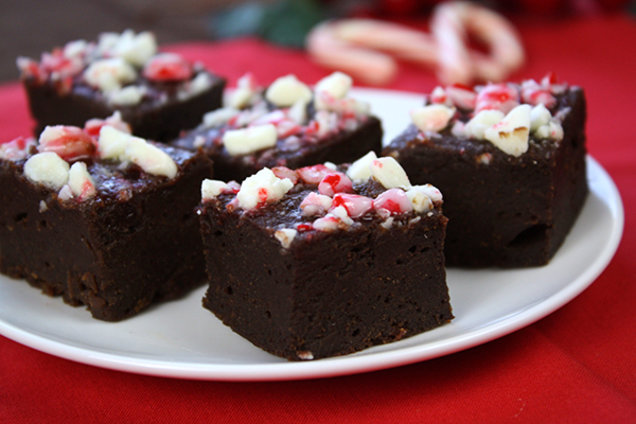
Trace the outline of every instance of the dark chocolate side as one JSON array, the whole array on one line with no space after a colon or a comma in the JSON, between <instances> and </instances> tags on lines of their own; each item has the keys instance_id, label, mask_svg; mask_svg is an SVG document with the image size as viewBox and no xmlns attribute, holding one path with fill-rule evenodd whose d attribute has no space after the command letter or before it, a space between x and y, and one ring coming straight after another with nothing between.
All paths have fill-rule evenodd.
<instances>
[{"instance_id":1,"label":"dark chocolate side","mask_svg":"<svg viewBox=\"0 0 636 424\"><path fill-rule=\"evenodd\" d=\"M444 213L449 219L445 249L447 265L456 266L479 267L493 266L508 267L536 266L547 264L563 242L578 216L587 194L585 155L585 101L582 90L574 88L558 98L559 103L555 109L571 108L563 123L564 139L558 142L531 139L528 151L518 157L507 155L487 141L453 137L448 131L424 141L418 138L418 130L412 125L383 150L383 154L395 157L405 170L413 184L431 183L440 189L444 197ZM488 165L480 160L484 154L491 156Z\"/></svg>"}]
</instances>

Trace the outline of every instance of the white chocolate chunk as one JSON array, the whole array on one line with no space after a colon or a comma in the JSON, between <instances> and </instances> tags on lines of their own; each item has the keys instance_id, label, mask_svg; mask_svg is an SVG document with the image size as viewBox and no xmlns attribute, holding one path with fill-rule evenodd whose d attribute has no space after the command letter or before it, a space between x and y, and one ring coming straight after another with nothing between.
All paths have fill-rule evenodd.
<instances>
[{"instance_id":1,"label":"white chocolate chunk","mask_svg":"<svg viewBox=\"0 0 636 424\"><path fill-rule=\"evenodd\" d=\"M530 116L531 105L523 104L514 108L505 116L503 120L487 129L484 134L484 137L498 148L507 154L517 157L524 153L528 150L529 142Z\"/></svg>"},{"instance_id":2,"label":"white chocolate chunk","mask_svg":"<svg viewBox=\"0 0 636 424\"><path fill-rule=\"evenodd\" d=\"M224 105L237 109L241 109L249 105L250 102L257 92L256 89L253 77L249 72L238 79L237 83L237 87L224 98Z\"/></svg>"},{"instance_id":3,"label":"white chocolate chunk","mask_svg":"<svg viewBox=\"0 0 636 424\"><path fill-rule=\"evenodd\" d=\"M483 110L479 112L469 121L467 123L464 128L464 132L467 137L471 137L477 139L484 139L484 132L490 127L500 122L505 116L503 112L495 109L490 109L488 110Z\"/></svg>"},{"instance_id":4,"label":"white chocolate chunk","mask_svg":"<svg viewBox=\"0 0 636 424\"><path fill-rule=\"evenodd\" d=\"M434 203L438 203L443 201L443 197L442 194L438 188L430 184L426 184L422 185L414 186L412 188L419 190L426 194Z\"/></svg>"},{"instance_id":5,"label":"white chocolate chunk","mask_svg":"<svg viewBox=\"0 0 636 424\"><path fill-rule=\"evenodd\" d=\"M549 132L550 138L554 140L559 141L563 139L564 135L563 129L560 123L554 121L550 121L548 125L549 127Z\"/></svg>"},{"instance_id":6,"label":"white chocolate chunk","mask_svg":"<svg viewBox=\"0 0 636 424\"><path fill-rule=\"evenodd\" d=\"M416 212L426 212L432 210L434 206L434 203L442 201L442 194L438 189L430 184L412 186L406 193L407 197L411 201L413 208Z\"/></svg>"},{"instance_id":7,"label":"white chocolate chunk","mask_svg":"<svg viewBox=\"0 0 636 424\"><path fill-rule=\"evenodd\" d=\"M131 30L127 30L109 41L111 44L108 50L112 55L120 57L132 64L139 67L143 66L148 60L157 53L157 44L154 35L149 32L143 32L136 34ZM100 46L102 40L100 38Z\"/></svg>"},{"instance_id":8,"label":"white chocolate chunk","mask_svg":"<svg viewBox=\"0 0 636 424\"><path fill-rule=\"evenodd\" d=\"M371 165L373 161L377 159L375 152L371 151L365 155L360 158L351 164L346 173L351 180L355 182L362 182L368 180L371 176Z\"/></svg>"},{"instance_id":9,"label":"white chocolate chunk","mask_svg":"<svg viewBox=\"0 0 636 424\"><path fill-rule=\"evenodd\" d=\"M337 171L337 169L338 169L336 164L332 162L328 161L323 163L324 166L332 170Z\"/></svg>"},{"instance_id":10,"label":"white chocolate chunk","mask_svg":"<svg viewBox=\"0 0 636 424\"><path fill-rule=\"evenodd\" d=\"M201 196L202 200L208 200L216 198L220 194L221 194L228 185L224 182L219 180L203 179L201 186Z\"/></svg>"},{"instance_id":11,"label":"white chocolate chunk","mask_svg":"<svg viewBox=\"0 0 636 424\"><path fill-rule=\"evenodd\" d=\"M165 176L169 178L175 177L178 171L177 166L173 159L166 153L157 147L138 137L130 137L124 153L124 158L136 164L149 174Z\"/></svg>"},{"instance_id":12,"label":"white chocolate chunk","mask_svg":"<svg viewBox=\"0 0 636 424\"><path fill-rule=\"evenodd\" d=\"M335 72L324 78L316 83L315 90L316 93L325 92L331 97L335 99L342 99L346 97L352 85L353 81L349 75L341 72Z\"/></svg>"},{"instance_id":13,"label":"white chocolate chunk","mask_svg":"<svg viewBox=\"0 0 636 424\"><path fill-rule=\"evenodd\" d=\"M239 113L239 110L229 107L225 107L223 108L217 109L207 113L203 116L203 125L208 128L220 126L225 124L233 117Z\"/></svg>"},{"instance_id":14,"label":"white chocolate chunk","mask_svg":"<svg viewBox=\"0 0 636 424\"><path fill-rule=\"evenodd\" d=\"M422 191L413 188L405 192L409 200L410 200L414 210L419 213L431 210L433 206L431 199Z\"/></svg>"},{"instance_id":15,"label":"white chocolate chunk","mask_svg":"<svg viewBox=\"0 0 636 424\"><path fill-rule=\"evenodd\" d=\"M165 176L169 178L176 176L178 170L175 162L169 155L157 147L138 137L133 136L125 132L118 130L111 126L105 125L100 131L98 143L98 150L100 158L107 159L115 159L121 161L129 161L136 164L149 174Z\"/></svg>"},{"instance_id":16,"label":"white chocolate chunk","mask_svg":"<svg viewBox=\"0 0 636 424\"><path fill-rule=\"evenodd\" d=\"M326 195L320 194L314 192L310 192L303 200L299 206L302 211L302 216L311 216L322 215L326 213L332 205L332 198Z\"/></svg>"},{"instance_id":17,"label":"white chocolate chunk","mask_svg":"<svg viewBox=\"0 0 636 424\"><path fill-rule=\"evenodd\" d=\"M125 132L121 131L110 125L106 125L101 128L98 143L98 149L99 157L103 159L119 159L123 157L131 135Z\"/></svg>"},{"instance_id":18,"label":"white chocolate chunk","mask_svg":"<svg viewBox=\"0 0 636 424\"><path fill-rule=\"evenodd\" d=\"M253 208L262 203L267 203L276 201L280 199L293 187L294 183L289 178L280 179L268 168L263 168L260 171L244 180L238 193L237 197L239 207L248 210Z\"/></svg>"},{"instance_id":19,"label":"white chocolate chunk","mask_svg":"<svg viewBox=\"0 0 636 424\"><path fill-rule=\"evenodd\" d=\"M327 214L326 216L316 219L312 224L314 228L319 231L327 232L331 232L337 230L339 225L341 221L336 217L331 214Z\"/></svg>"},{"instance_id":20,"label":"white chocolate chunk","mask_svg":"<svg viewBox=\"0 0 636 424\"><path fill-rule=\"evenodd\" d=\"M127 106L139 104L146 92L146 88L142 86L137 86L133 85L118 89L108 92L107 98L109 102L114 105L123 106Z\"/></svg>"},{"instance_id":21,"label":"white chocolate chunk","mask_svg":"<svg viewBox=\"0 0 636 424\"><path fill-rule=\"evenodd\" d=\"M352 225L354 221L350 218L346 209L344 206L338 206L330 210L330 214L338 218L344 224L348 226Z\"/></svg>"},{"instance_id":22,"label":"white chocolate chunk","mask_svg":"<svg viewBox=\"0 0 636 424\"><path fill-rule=\"evenodd\" d=\"M268 101L279 107L287 107L291 106L298 101L304 101L306 104L311 99L312 93L309 87L305 84L297 79L295 75L290 74L276 79L268 88L265 96Z\"/></svg>"},{"instance_id":23,"label":"white chocolate chunk","mask_svg":"<svg viewBox=\"0 0 636 424\"><path fill-rule=\"evenodd\" d=\"M202 93L208 89L212 84L211 78L208 73L203 72L198 74L188 83L179 91L177 95L179 99L183 101L196 96Z\"/></svg>"},{"instance_id":24,"label":"white chocolate chunk","mask_svg":"<svg viewBox=\"0 0 636 424\"><path fill-rule=\"evenodd\" d=\"M123 59L118 57L104 59L93 62L84 72L84 77L87 83L105 92L117 90L124 84L135 80L137 75L135 69Z\"/></svg>"},{"instance_id":25,"label":"white chocolate chunk","mask_svg":"<svg viewBox=\"0 0 636 424\"><path fill-rule=\"evenodd\" d=\"M275 238L279 240L283 248L288 249L297 234L297 230L293 229L285 228L286 229L277 230L274 234Z\"/></svg>"},{"instance_id":26,"label":"white chocolate chunk","mask_svg":"<svg viewBox=\"0 0 636 424\"><path fill-rule=\"evenodd\" d=\"M88 172L86 164L84 162L78 161L71 166L68 175L68 185L72 192L73 196L80 198L82 200L92 197L96 194L95 184L92 178Z\"/></svg>"},{"instance_id":27,"label":"white chocolate chunk","mask_svg":"<svg viewBox=\"0 0 636 424\"><path fill-rule=\"evenodd\" d=\"M545 125L549 123L552 117L548 109L541 103L533 107L530 113L530 130L533 132L543 125Z\"/></svg>"},{"instance_id":28,"label":"white chocolate chunk","mask_svg":"<svg viewBox=\"0 0 636 424\"><path fill-rule=\"evenodd\" d=\"M89 45L87 41L83 40L75 40L69 42L64 46L63 53L64 57L71 59L81 59L85 52L86 52Z\"/></svg>"},{"instance_id":29,"label":"white chocolate chunk","mask_svg":"<svg viewBox=\"0 0 636 424\"><path fill-rule=\"evenodd\" d=\"M39 183L54 190L58 190L68 182L69 164L61 158L56 153L50 152L42 152L34 155L25 162L24 167L24 175L30 180L36 183Z\"/></svg>"},{"instance_id":30,"label":"white chocolate chunk","mask_svg":"<svg viewBox=\"0 0 636 424\"><path fill-rule=\"evenodd\" d=\"M69 200L73 198L73 194L71 189L69 185L65 184L59 191L57 195L59 199L64 201Z\"/></svg>"},{"instance_id":31,"label":"white chocolate chunk","mask_svg":"<svg viewBox=\"0 0 636 424\"><path fill-rule=\"evenodd\" d=\"M534 132L534 136L538 139L549 139L559 141L564 137L562 126L559 123L554 121L551 121L546 124L540 126Z\"/></svg>"},{"instance_id":32,"label":"white chocolate chunk","mask_svg":"<svg viewBox=\"0 0 636 424\"><path fill-rule=\"evenodd\" d=\"M421 106L411 111L411 118L416 127L422 131L438 132L444 129L448 124L455 112L455 108L450 108L441 104L431 104L433 105Z\"/></svg>"},{"instance_id":33,"label":"white chocolate chunk","mask_svg":"<svg viewBox=\"0 0 636 424\"><path fill-rule=\"evenodd\" d=\"M278 138L276 128L273 124L266 124L235 130L230 130L224 133L222 140L225 147L230 155L239 155L246 154L263 149L274 146Z\"/></svg>"},{"instance_id":34,"label":"white chocolate chunk","mask_svg":"<svg viewBox=\"0 0 636 424\"><path fill-rule=\"evenodd\" d=\"M411 186L407 174L398 162L393 157L381 157L383 158L376 159L371 162L371 176L387 189L400 187L403 188L407 188Z\"/></svg>"},{"instance_id":35,"label":"white chocolate chunk","mask_svg":"<svg viewBox=\"0 0 636 424\"><path fill-rule=\"evenodd\" d=\"M290 119L299 125L305 125L307 118L306 107L307 103L303 99L299 99L289 108L288 115Z\"/></svg>"}]
</instances>

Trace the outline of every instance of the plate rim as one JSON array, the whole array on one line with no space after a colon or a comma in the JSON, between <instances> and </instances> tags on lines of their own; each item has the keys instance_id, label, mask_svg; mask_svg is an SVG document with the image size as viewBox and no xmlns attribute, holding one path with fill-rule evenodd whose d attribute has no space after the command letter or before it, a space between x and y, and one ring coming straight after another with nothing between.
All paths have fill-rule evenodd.
<instances>
[{"instance_id":1,"label":"plate rim","mask_svg":"<svg viewBox=\"0 0 636 424\"><path fill-rule=\"evenodd\" d=\"M0 318L0 334L14 341L45 353L83 364L109 369L139 374L196 380L235 381L271 381L313 379L355 374L402 366L439 357L477 346L504 336L527 326L549 315L569 302L591 285L609 264L619 246L624 231L624 206L616 185L606 170L592 156L587 155L587 178L598 176L607 191L601 196L613 216L612 231L599 257L571 282L546 298L512 315L490 324L442 339L404 347L394 350L374 352L356 356L340 356L313 361L241 364L180 362L111 353L79 346L22 329ZM416 93L372 88L355 88L356 94L415 96L422 96Z\"/></svg>"}]
</instances>

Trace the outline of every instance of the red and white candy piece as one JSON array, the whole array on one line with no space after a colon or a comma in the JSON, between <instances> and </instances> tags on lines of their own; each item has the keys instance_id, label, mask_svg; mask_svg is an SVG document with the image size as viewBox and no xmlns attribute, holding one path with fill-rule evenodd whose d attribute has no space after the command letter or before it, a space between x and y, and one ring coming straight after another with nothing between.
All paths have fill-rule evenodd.
<instances>
[{"instance_id":1,"label":"red and white candy piece","mask_svg":"<svg viewBox=\"0 0 636 424\"><path fill-rule=\"evenodd\" d=\"M324 215L331 207L333 202L331 197L313 192L310 192L303 200L300 205L300 209L302 210L302 215L307 217L312 216L317 216Z\"/></svg>"},{"instance_id":2,"label":"red and white candy piece","mask_svg":"<svg viewBox=\"0 0 636 424\"><path fill-rule=\"evenodd\" d=\"M544 104L548 109L556 105L556 98L552 94L549 86L539 85L535 80L525 80L521 86L521 99L526 103L535 106L539 104Z\"/></svg>"},{"instance_id":3,"label":"red and white candy piece","mask_svg":"<svg viewBox=\"0 0 636 424\"><path fill-rule=\"evenodd\" d=\"M344 192L352 192L352 181L343 173L335 171L331 171L331 172L323 177L318 185L318 189L320 193L328 196L334 196L334 194Z\"/></svg>"},{"instance_id":4,"label":"red and white candy piece","mask_svg":"<svg viewBox=\"0 0 636 424\"><path fill-rule=\"evenodd\" d=\"M297 169L298 175L302 181L308 184L319 184L324 177L329 174L333 173L333 169L328 167L323 164L318 164L316 165L308 166Z\"/></svg>"},{"instance_id":5,"label":"red and white candy piece","mask_svg":"<svg viewBox=\"0 0 636 424\"><path fill-rule=\"evenodd\" d=\"M516 88L510 85L503 83L497 84L489 84L481 88L477 93L475 111L478 112L484 110L494 109L499 110L506 114L519 104L519 94Z\"/></svg>"},{"instance_id":6,"label":"red and white candy piece","mask_svg":"<svg viewBox=\"0 0 636 424\"><path fill-rule=\"evenodd\" d=\"M74 197L79 201L83 201L95 196L96 192L95 184L87 169L86 163L79 161L72 164L68 173L68 184Z\"/></svg>"},{"instance_id":7,"label":"red and white candy piece","mask_svg":"<svg viewBox=\"0 0 636 424\"><path fill-rule=\"evenodd\" d=\"M365 196L345 193L338 193L333 196L332 207L344 207L348 215L352 218L359 218L373 208L373 199Z\"/></svg>"},{"instance_id":8,"label":"red and white candy piece","mask_svg":"<svg viewBox=\"0 0 636 424\"><path fill-rule=\"evenodd\" d=\"M247 210L269 203L274 202L282 198L294 185L292 181L286 178L282 179L278 178L269 168L263 168L255 174L249 177L244 180L238 193L237 194L238 206L243 209Z\"/></svg>"},{"instance_id":9,"label":"red and white candy piece","mask_svg":"<svg viewBox=\"0 0 636 424\"><path fill-rule=\"evenodd\" d=\"M352 77L342 72L334 72L318 81L314 89L318 103L316 107L320 109L323 106L318 99L325 93L329 98L338 99L342 99L346 97L353 83Z\"/></svg>"},{"instance_id":10,"label":"red and white candy piece","mask_svg":"<svg viewBox=\"0 0 636 424\"><path fill-rule=\"evenodd\" d=\"M453 85L446 87L446 93L451 104L463 110L475 110L477 96L475 92L470 88L466 86L459 84L453 84Z\"/></svg>"},{"instance_id":11,"label":"red and white candy piece","mask_svg":"<svg viewBox=\"0 0 636 424\"><path fill-rule=\"evenodd\" d=\"M201 184L201 198L203 201L210 200L215 198L222 193L227 189L227 185L224 181L208 179L204 179Z\"/></svg>"},{"instance_id":12,"label":"red and white candy piece","mask_svg":"<svg viewBox=\"0 0 636 424\"><path fill-rule=\"evenodd\" d=\"M85 157L90 157L95 151L94 139L82 129L78 127L72 126L56 125L58 126L47 126L41 134L39 138L38 152L53 152L66 161L71 161Z\"/></svg>"},{"instance_id":13,"label":"red and white candy piece","mask_svg":"<svg viewBox=\"0 0 636 424\"><path fill-rule=\"evenodd\" d=\"M296 170L293 170L284 166L277 166L279 167L275 167L271 168L273 173L279 178L283 179L286 178L290 179L294 184L295 185L298 181L298 174Z\"/></svg>"},{"instance_id":14,"label":"red and white candy piece","mask_svg":"<svg viewBox=\"0 0 636 424\"><path fill-rule=\"evenodd\" d=\"M411 110L410 114L413 122L419 130L426 132L438 132L447 127L455 112L454 108L450 108L441 104L431 104L433 105L421 106L415 109Z\"/></svg>"},{"instance_id":15,"label":"red and white candy piece","mask_svg":"<svg viewBox=\"0 0 636 424\"><path fill-rule=\"evenodd\" d=\"M395 215L411 211L413 208L411 201L403 189L396 188L392 188L380 194L373 202L374 209L376 209L381 214L383 210L388 212L391 215Z\"/></svg>"},{"instance_id":16,"label":"red and white candy piece","mask_svg":"<svg viewBox=\"0 0 636 424\"><path fill-rule=\"evenodd\" d=\"M150 59L146 64L143 70L143 76L152 81L163 82L173 82L189 80L193 74L192 64L179 55L172 53L161 53Z\"/></svg>"},{"instance_id":17,"label":"red and white candy piece","mask_svg":"<svg viewBox=\"0 0 636 424\"><path fill-rule=\"evenodd\" d=\"M33 138L18 137L10 141L0 144L0 158L8 160L18 160L26 158L30 147L36 144Z\"/></svg>"},{"instance_id":18,"label":"red and white candy piece","mask_svg":"<svg viewBox=\"0 0 636 424\"><path fill-rule=\"evenodd\" d=\"M371 173L372 177L387 189L401 187L406 188L411 186L410 182L406 173L399 163L393 157L381 157L383 158L376 159L371 162Z\"/></svg>"},{"instance_id":19,"label":"red and white candy piece","mask_svg":"<svg viewBox=\"0 0 636 424\"><path fill-rule=\"evenodd\" d=\"M118 130L129 134L131 133L131 129L130 125L122 120L121 114L119 111L115 111L113 114L105 119L94 118L87 121L84 126L84 130L87 134L96 139L98 138L102 127L107 125L113 127Z\"/></svg>"}]
</instances>

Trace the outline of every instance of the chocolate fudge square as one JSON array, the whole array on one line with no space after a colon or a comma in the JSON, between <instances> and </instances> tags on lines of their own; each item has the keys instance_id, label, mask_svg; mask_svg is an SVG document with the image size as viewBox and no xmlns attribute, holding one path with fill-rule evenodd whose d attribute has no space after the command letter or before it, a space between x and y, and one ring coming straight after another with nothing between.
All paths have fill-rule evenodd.
<instances>
[{"instance_id":1,"label":"chocolate fudge square","mask_svg":"<svg viewBox=\"0 0 636 424\"><path fill-rule=\"evenodd\" d=\"M291 170L285 168L263 169L242 183L207 180L202 184L202 203L198 209L210 286L202 303L228 326L257 346L273 354L292 360L308 360L352 353L369 347L406 338L447 323L453 318L445 278L443 249L446 221L441 209L441 193L431 185L411 186L404 172L392 158L377 159L372 151L348 168L320 165Z\"/></svg>"},{"instance_id":2,"label":"chocolate fudge square","mask_svg":"<svg viewBox=\"0 0 636 424\"><path fill-rule=\"evenodd\" d=\"M69 305L85 305L95 319L116 321L132 316L158 301L179 297L205 281L205 270L197 218L193 211L200 199L200 181L211 176L212 164L206 156L134 137L111 118L102 126L99 138L94 138L81 128L67 126L47 127L37 143L32 139L19 138L0 146L0 271L12 277L24 279L48 295L61 296Z\"/></svg>"},{"instance_id":3,"label":"chocolate fudge square","mask_svg":"<svg viewBox=\"0 0 636 424\"><path fill-rule=\"evenodd\" d=\"M174 142L177 146L193 150L201 147L215 162L215 177L225 181L234 180L241 181L264 167L284 166L293 169L328 161L336 163L351 162L371 150L377 153L381 151L382 129L380 121L370 114L369 105L348 95L353 80L346 74L337 72L320 80L313 89L297 79L293 74L278 78L265 90L259 87L249 73L238 80L237 88L228 96L226 106L205 116L200 127Z\"/></svg>"},{"instance_id":4,"label":"chocolate fudge square","mask_svg":"<svg viewBox=\"0 0 636 424\"><path fill-rule=\"evenodd\" d=\"M192 63L173 53L159 53L154 36L146 31L138 34L128 30L120 34L114 33L102 33L97 42L77 40L43 54L39 62L21 56L17 62L28 99L31 113L36 122L36 134L40 133L45 126L62 124L80 126L93 117L104 118L119 110L124 120L130 124L135 135L148 139L162 141L167 141L177 137L181 130L190 129L198 125L205 113L221 106L225 80L208 72L201 64Z\"/></svg>"},{"instance_id":5,"label":"chocolate fudge square","mask_svg":"<svg viewBox=\"0 0 636 424\"><path fill-rule=\"evenodd\" d=\"M444 194L444 211L449 220L445 249L447 265L474 267L515 267L538 266L548 263L565 239L583 206L587 193L585 132L586 108L582 88L558 83L548 76L540 81L528 80L520 84L491 84L471 90L459 87L436 88L428 98L426 105L412 112L413 123L382 152L397 159L415 184L426 181L436 185Z\"/></svg>"}]
</instances>

